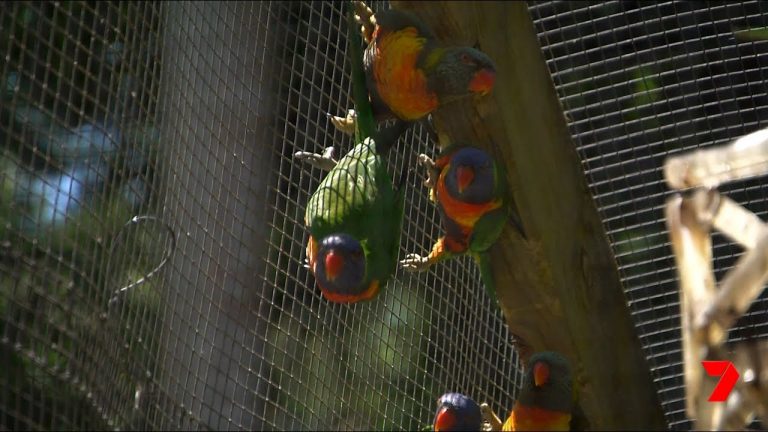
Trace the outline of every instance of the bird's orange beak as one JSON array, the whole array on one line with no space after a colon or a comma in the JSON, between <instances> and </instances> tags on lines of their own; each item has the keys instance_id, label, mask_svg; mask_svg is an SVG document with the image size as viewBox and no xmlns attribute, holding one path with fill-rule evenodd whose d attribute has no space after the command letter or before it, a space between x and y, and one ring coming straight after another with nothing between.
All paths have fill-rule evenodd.
<instances>
[{"instance_id":1,"label":"bird's orange beak","mask_svg":"<svg viewBox=\"0 0 768 432\"><path fill-rule=\"evenodd\" d=\"M435 432L451 430L454 425L456 421L455 414L446 407L442 407L438 413L437 413L433 427Z\"/></svg>"},{"instance_id":2,"label":"bird's orange beak","mask_svg":"<svg viewBox=\"0 0 768 432\"><path fill-rule=\"evenodd\" d=\"M467 186L473 181L474 177L474 170L471 168L463 166L459 166L457 169L457 184L459 193L463 193Z\"/></svg>"},{"instance_id":3,"label":"bird's orange beak","mask_svg":"<svg viewBox=\"0 0 768 432\"><path fill-rule=\"evenodd\" d=\"M496 76L495 72L487 69L483 69L477 72L476 72L469 85L469 90L474 93L478 93L484 95L490 92L494 85Z\"/></svg>"},{"instance_id":4,"label":"bird's orange beak","mask_svg":"<svg viewBox=\"0 0 768 432\"><path fill-rule=\"evenodd\" d=\"M325 270L326 276L329 281L335 280L342 268L344 264L344 258L339 254L334 253L333 251L329 251L325 258Z\"/></svg>"},{"instance_id":5,"label":"bird's orange beak","mask_svg":"<svg viewBox=\"0 0 768 432\"><path fill-rule=\"evenodd\" d=\"M540 387L545 384L548 380L550 372L550 370L547 364L542 362L538 362L534 367L533 372L534 379L534 383L536 387Z\"/></svg>"}]
</instances>

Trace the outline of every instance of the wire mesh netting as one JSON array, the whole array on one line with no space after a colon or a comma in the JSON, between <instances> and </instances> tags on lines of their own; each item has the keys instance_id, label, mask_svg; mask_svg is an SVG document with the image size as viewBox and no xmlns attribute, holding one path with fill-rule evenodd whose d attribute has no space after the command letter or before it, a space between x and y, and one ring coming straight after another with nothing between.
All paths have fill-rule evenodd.
<instances>
[{"instance_id":1,"label":"wire mesh netting","mask_svg":"<svg viewBox=\"0 0 768 432\"><path fill-rule=\"evenodd\" d=\"M304 264L307 234L303 224L305 203L324 173L292 161L296 150L320 151L333 144L341 154L351 148L352 140L330 127L325 112L342 113L350 106L348 73L345 69L346 25L338 3L206 4L17 3L3 9L3 125L4 253L2 303L3 358L9 361L1 405L2 424L10 428L248 428L265 429L416 428L431 422L436 396L451 389L491 402L498 411L511 404L517 381L516 361L503 320L484 293L472 263L459 259L425 274L398 274L376 301L349 307L322 300ZM407 175L407 216L401 248L424 253L438 234L437 214L421 184L421 172ZM420 129L413 129L393 151L392 172L411 166L419 152L434 153L434 146ZM121 292L155 267L170 249L171 259L158 276ZM154 217L124 225L134 214Z\"/></svg>"},{"instance_id":2,"label":"wire mesh netting","mask_svg":"<svg viewBox=\"0 0 768 432\"><path fill-rule=\"evenodd\" d=\"M147 428L224 429L416 429L432 421L436 398L446 390L460 391L504 414L514 401L520 380L517 358L501 314L486 295L470 258L448 261L419 274L398 272L375 301L349 306L324 301L304 264L307 233L304 224L305 204L325 173L293 160L295 151L320 151L333 144L337 158L352 147L352 139L331 127L325 113L342 114L351 104L343 6L336 2L175 3L127 2L11 2L0 7L0 273L0 426L8 429ZM766 5L759 2L730 3L540 2L529 6L591 188L615 251L635 322L671 427L685 429L676 275L661 214L666 191L660 168L665 155L724 142L764 126L766 43L736 39L733 30L766 26ZM428 200L421 170L414 168L406 175L406 214L399 252L426 253L440 233L437 210ZM414 126L390 153L390 174L415 166L418 153L435 154L435 145L424 130ZM765 213L765 190L758 179L729 185L724 191L762 217ZM765 295L732 333L732 338L759 337L768 333ZM714 254L719 277L742 252L717 235Z\"/></svg>"},{"instance_id":3,"label":"wire mesh netting","mask_svg":"<svg viewBox=\"0 0 768 432\"><path fill-rule=\"evenodd\" d=\"M703 2L613 2L588 4L576 2L536 3L531 8L539 38L606 230L613 245L632 313L671 428L689 429L692 425L686 418L683 387L678 282L664 221L663 205L668 193L661 169L665 156L693 149L722 144L765 126L768 110L764 70L768 62L768 43L741 39L738 32L768 26L768 4L755 1L714 4ZM768 211L764 178L731 183L721 190L763 219ZM768 335L768 299L764 293L731 333L731 340ZM719 234L713 236L715 277L721 278L743 251Z\"/></svg>"}]
</instances>

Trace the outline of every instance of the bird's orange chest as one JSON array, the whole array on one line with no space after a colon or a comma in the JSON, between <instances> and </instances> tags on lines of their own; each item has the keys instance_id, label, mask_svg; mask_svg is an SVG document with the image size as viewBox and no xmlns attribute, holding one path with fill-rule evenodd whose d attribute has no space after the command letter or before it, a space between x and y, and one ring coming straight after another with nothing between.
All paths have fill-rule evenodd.
<instances>
[{"instance_id":1,"label":"bird's orange chest","mask_svg":"<svg viewBox=\"0 0 768 432\"><path fill-rule=\"evenodd\" d=\"M570 430L570 422L571 416L569 413L552 411L536 407L532 407L516 404L507 420L504 424L502 430L505 431L566 431Z\"/></svg>"},{"instance_id":2,"label":"bird's orange chest","mask_svg":"<svg viewBox=\"0 0 768 432\"><path fill-rule=\"evenodd\" d=\"M412 26L395 32L386 32L377 31L374 35L373 47L376 60L372 66L379 96L396 116L404 120L413 121L426 115L438 106L438 95L428 90L427 79L423 71L417 67L417 62L425 41Z\"/></svg>"},{"instance_id":3,"label":"bird's orange chest","mask_svg":"<svg viewBox=\"0 0 768 432\"><path fill-rule=\"evenodd\" d=\"M444 156L436 161L436 166L440 171L439 177L436 186L436 191L437 199L441 204L446 215L448 217L462 227L462 229L468 235L476 223L484 214L501 206L501 200L494 200L484 203L473 204L460 201L452 197L446 189L445 178L448 172L450 156Z\"/></svg>"}]
</instances>

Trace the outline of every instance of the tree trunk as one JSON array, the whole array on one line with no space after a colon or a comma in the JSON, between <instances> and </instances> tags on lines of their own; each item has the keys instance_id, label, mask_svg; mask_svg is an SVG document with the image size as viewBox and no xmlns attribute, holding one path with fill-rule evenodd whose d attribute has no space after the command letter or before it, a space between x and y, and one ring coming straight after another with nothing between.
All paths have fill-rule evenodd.
<instances>
[{"instance_id":1,"label":"tree trunk","mask_svg":"<svg viewBox=\"0 0 768 432\"><path fill-rule=\"evenodd\" d=\"M263 279L270 216L267 193L273 176L271 139L276 85L274 38L282 37L273 24L270 32L263 30L270 18L267 3L179 3L167 3L162 97L164 160L170 161L164 172L167 191L164 204L165 215L176 231L178 244L165 274L166 300L163 389L195 419L172 417L166 428L195 428L263 430L267 383L263 350L272 288Z\"/></svg>"},{"instance_id":2,"label":"tree trunk","mask_svg":"<svg viewBox=\"0 0 768 432\"><path fill-rule=\"evenodd\" d=\"M442 141L467 142L487 150L506 165L508 181L528 238L523 239L510 224L492 249L492 262L500 304L524 363L534 351L557 350L572 361L580 405L592 429L666 429L666 424L654 385L632 322L614 258L594 202L589 192L581 163L570 137L562 110L540 48L525 2L438 2L392 1L392 8L414 11L445 43L476 46L495 60L497 67L497 82L492 94L471 103L451 104L435 114L435 124Z\"/></svg>"}]
</instances>

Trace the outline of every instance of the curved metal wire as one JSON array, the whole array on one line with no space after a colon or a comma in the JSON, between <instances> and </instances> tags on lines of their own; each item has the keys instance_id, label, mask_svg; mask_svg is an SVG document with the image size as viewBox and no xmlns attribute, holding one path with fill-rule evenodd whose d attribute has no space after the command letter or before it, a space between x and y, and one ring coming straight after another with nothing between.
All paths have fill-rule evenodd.
<instances>
[{"instance_id":1,"label":"curved metal wire","mask_svg":"<svg viewBox=\"0 0 768 432\"><path fill-rule=\"evenodd\" d=\"M113 295L108 302L108 309L119 301L120 295L137 286L141 285L161 270L168 261L175 249L176 237L173 228L166 222L155 216L134 216L120 228L110 249L109 253L109 257L106 268L107 275L110 274L113 253L116 246L120 243L121 237L127 227L146 221L152 221L161 223L164 228L170 233L170 244L166 251L165 255L158 265L139 279L114 291Z\"/></svg>"}]
</instances>

